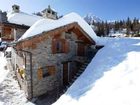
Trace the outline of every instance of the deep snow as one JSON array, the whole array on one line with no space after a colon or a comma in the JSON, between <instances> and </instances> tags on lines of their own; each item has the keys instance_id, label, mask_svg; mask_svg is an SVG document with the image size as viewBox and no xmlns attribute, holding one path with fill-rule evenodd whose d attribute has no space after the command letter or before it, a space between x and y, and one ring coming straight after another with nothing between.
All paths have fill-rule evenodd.
<instances>
[{"instance_id":1,"label":"deep snow","mask_svg":"<svg viewBox=\"0 0 140 105\"><path fill-rule=\"evenodd\" d=\"M15 75L13 71L9 69L9 66L7 61L2 52L0 52L0 105L22 105L26 104L28 105L29 101L28 103L27 100L23 91L22 89L21 91L17 81L15 77ZM29 105L31 105L30 103Z\"/></svg>"},{"instance_id":2,"label":"deep snow","mask_svg":"<svg viewBox=\"0 0 140 105\"><path fill-rule=\"evenodd\" d=\"M103 44L106 46L100 50L88 66L85 71L72 85L67 91L67 92L58 99L53 105L140 105L140 99L139 101L140 93L140 81L139 83L140 77L140 63L139 65L140 59L140 39L138 38L101 38L102 39L98 40L98 44ZM0 105L32 105L32 103L30 102L26 103L27 101L23 92L19 87L17 82L14 77L13 73L9 70L5 70L5 66L7 62L3 56L3 53L0 53L0 71L1 69L0 76L0 81L1 79L0 88ZM42 105L44 104L43 102Z\"/></svg>"},{"instance_id":3,"label":"deep snow","mask_svg":"<svg viewBox=\"0 0 140 105\"><path fill-rule=\"evenodd\" d=\"M95 57L88 66L85 71L74 83L67 91L65 94L60 97L57 102L52 105L140 105L140 99L139 101L140 94L140 90L139 92L140 86L140 81L139 83L140 77L140 39L121 38L119 39L108 39L107 38L105 47L100 50Z\"/></svg>"},{"instance_id":4,"label":"deep snow","mask_svg":"<svg viewBox=\"0 0 140 105\"><path fill-rule=\"evenodd\" d=\"M6 68L5 67L7 62L5 58L4 57L1 57L2 56L3 56L3 53L0 52L0 67L0 71L1 69L0 74L0 83L3 82L3 81L7 75L9 71L10 70L5 70Z\"/></svg>"}]
</instances>

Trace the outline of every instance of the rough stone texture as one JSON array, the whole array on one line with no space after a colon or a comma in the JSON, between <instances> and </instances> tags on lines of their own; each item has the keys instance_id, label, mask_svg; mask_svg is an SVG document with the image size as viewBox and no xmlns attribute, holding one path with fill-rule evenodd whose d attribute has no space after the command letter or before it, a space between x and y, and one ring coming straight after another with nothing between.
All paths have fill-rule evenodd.
<instances>
[{"instance_id":1,"label":"rough stone texture","mask_svg":"<svg viewBox=\"0 0 140 105\"><path fill-rule=\"evenodd\" d=\"M28 59L29 59L29 55L24 52L18 51L19 52L15 51L16 50L12 48L12 57L11 55L12 60L11 58L12 61L11 61L17 77L20 85L21 87L25 92L26 95L30 100L31 96L31 82L30 71L29 67L30 69L30 63L28 63L29 60L27 60L27 61L25 65L25 58L24 58L26 55L26 59ZM19 69L23 69L23 66L25 66L25 77L23 80L21 77L19 73L18 74L17 65ZM24 55L24 57L21 57L21 55Z\"/></svg>"},{"instance_id":2,"label":"rough stone texture","mask_svg":"<svg viewBox=\"0 0 140 105\"><path fill-rule=\"evenodd\" d=\"M73 56L75 56L76 49L76 45L74 41L67 40L70 42L70 52L67 54L62 53L56 54L52 54L52 48L51 50L52 40L50 39L45 40L47 41L42 42L37 45L37 48L32 51L33 55L33 69L34 73L33 75L34 81L33 79L34 88L34 92L33 90L34 96L37 96L47 92L48 91L50 91L56 88L59 88L59 85L63 83L61 83L62 81L62 64L60 64L64 61L68 61L66 60L72 59ZM46 77L41 80L38 80L37 75L37 71L39 67L43 67L47 65L50 66L55 66L56 70L56 74L55 75Z\"/></svg>"},{"instance_id":3,"label":"rough stone texture","mask_svg":"<svg viewBox=\"0 0 140 105\"><path fill-rule=\"evenodd\" d=\"M76 41L78 40L77 36L73 33L69 34L70 33L65 33L63 32L60 37L61 38L66 39L69 43L69 52L67 53L60 53L52 54L52 39L53 35L50 37L46 37L46 39L39 43L35 43L33 42L35 45L35 47L31 48L25 48L23 49L32 53L32 72L33 72L32 76L33 82L32 80L33 87L31 88L31 81L30 72L31 74L30 65L31 67L30 57L28 53L23 54L26 56L26 64L23 63L25 62L16 62L19 61L19 60L23 61L24 58L19 56L19 54L15 53L12 55L14 56L16 55L18 57L14 57L13 62L15 62L21 67L21 65L25 65L25 81L27 82L20 82L22 87L27 87L22 89L28 89L24 92L28 91L27 92L29 99L31 96L31 89L34 89L33 90L33 97L36 97L46 93L49 94L49 92L54 91L52 90L56 91L56 94L59 94L59 91L63 85L63 62L65 62L70 61L72 65L71 68L71 70L73 70L75 67L74 61L76 58L80 60L85 60L85 57L77 57L77 45ZM47 66L54 66L55 68L55 74L44 77L40 80L39 78L38 80L38 70L40 67L44 67ZM69 71L70 74L72 71ZM27 86L22 86L25 85Z\"/></svg>"},{"instance_id":4,"label":"rough stone texture","mask_svg":"<svg viewBox=\"0 0 140 105\"><path fill-rule=\"evenodd\" d=\"M20 38L27 30L28 29L16 29L16 40Z\"/></svg>"},{"instance_id":5,"label":"rough stone texture","mask_svg":"<svg viewBox=\"0 0 140 105\"><path fill-rule=\"evenodd\" d=\"M0 11L0 23L3 22L7 22L7 19L6 14L7 16L6 12L4 12Z\"/></svg>"}]
</instances>

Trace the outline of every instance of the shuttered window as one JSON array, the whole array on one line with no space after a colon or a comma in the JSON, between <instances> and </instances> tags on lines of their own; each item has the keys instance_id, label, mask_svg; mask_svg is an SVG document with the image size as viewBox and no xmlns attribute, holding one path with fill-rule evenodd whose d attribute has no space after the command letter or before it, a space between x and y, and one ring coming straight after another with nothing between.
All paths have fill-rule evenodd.
<instances>
[{"instance_id":1,"label":"shuttered window","mask_svg":"<svg viewBox=\"0 0 140 105\"><path fill-rule=\"evenodd\" d=\"M39 68L37 72L38 76L38 78L40 81L43 77L43 72L42 68Z\"/></svg>"},{"instance_id":2,"label":"shuttered window","mask_svg":"<svg viewBox=\"0 0 140 105\"><path fill-rule=\"evenodd\" d=\"M69 51L69 42L67 40L63 39L53 39L52 42L52 52L53 54L60 53L68 53Z\"/></svg>"},{"instance_id":3,"label":"shuttered window","mask_svg":"<svg viewBox=\"0 0 140 105\"><path fill-rule=\"evenodd\" d=\"M49 75L55 75L55 66L48 66L47 69L48 67L48 71Z\"/></svg>"},{"instance_id":4,"label":"shuttered window","mask_svg":"<svg viewBox=\"0 0 140 105\"><path fill-rule=\"evenodd\" d=\"M40 80L48 76L52 76L55 75L56 71L55 70L55 66L47 66L39 68L37 72L38 76L39 81Z\"/></svg>"},{"instance_id":5,"label":"shuttered window","mask_svg":"<svg viewBox=\"0 0 140 105\"><path fill-rule=\"evenodd\" d=\"M77 56L85 56L85 45L82 43L78 43L77 54Z\"/></svg>"}]
</instances>

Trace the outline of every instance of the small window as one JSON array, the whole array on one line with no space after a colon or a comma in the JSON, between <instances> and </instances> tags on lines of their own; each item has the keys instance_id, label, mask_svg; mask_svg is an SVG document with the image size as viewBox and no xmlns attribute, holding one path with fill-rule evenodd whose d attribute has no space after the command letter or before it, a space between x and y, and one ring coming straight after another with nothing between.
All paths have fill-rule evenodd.
<instances>
[{"instance_id":1,"label":"small window","mask_svg":"<svg viewBox=\"0 0 140 105\"><path fill-rule=\"evenodd\" d=\"M72 34L72 32L71 31L67 31L66 34Z\"/></svg>"},{"instance_id":2,"label":"small window","mask_svg":"<svg viewBox=\"0 0 140 105\"><path fill-rule=\"evenodd\" d=\"M55 12L52 11L52 15L55 15Z\"/></svg>"},{"instance_id":3,"label":"small window","mask_svg":"<svg viewBox=\"0 0 140 105\"><path fill-rule=\"evenodd\" d=\"M42 67L38 69L38 79L41 80L41 79L46 77L49 76L55 75L55 66L44 66L46 67Z\"/></svg>"},{"instance_id":4,"label":"small window","mask_svg":"<svg viewBox=\"0 0 140 105\"><path fill-rule=\"evenodd\" d=\"M16 7L14 8L17 10L20 8Z\"/></svg>"},{"instance_id":5,"label":"small window","mask_svg":"<svg viewBox=\"0 0 140 105\"><path fill-rule=\"evenodd\" d=\"M47 69L48 67L48 71L49 75L55 75L55 66L48 66Z\"/></svg>"},{"instance_id":6,"label":"small window","mask_svg":"<svg viewBox=\"0 0 140 105\"><path fill-rule=\"evenodd\" d=\"M51 13L51 11L49 10L46 12Z\"/></svg>"},{"instance_id":7,"label":"small window","mask_svg":"<svg viewBox=\"0 0 140 105\"><path fill-rule=\"evenodd\" d=\"M59 53L63 53L62 43L63 45L62 41L57 41L56 44L56 52Z\"/></svg>"},{"instance_id":8,"label":"small window","mask_svg":"<svg viewBox=\"0 0 140 105\"><path fill-rule=\"evenodd\" d=\"M68 53L69 51L69 44L67 40L65 39L53 39L52 42L52 52L53 54L60 53Z\"/></svg>"},{"instance_id":9,"label":"small window","mask_svg":"<svg viewBox=\"0 0 140 105\"><path fill-rule=\"evenodd\" d=\"M49 75L46 65L45 67L42 67L42 71L43 75L42 73L43 78L48 77L46 76L50 76Z\"/></svg>"}]
</instances>

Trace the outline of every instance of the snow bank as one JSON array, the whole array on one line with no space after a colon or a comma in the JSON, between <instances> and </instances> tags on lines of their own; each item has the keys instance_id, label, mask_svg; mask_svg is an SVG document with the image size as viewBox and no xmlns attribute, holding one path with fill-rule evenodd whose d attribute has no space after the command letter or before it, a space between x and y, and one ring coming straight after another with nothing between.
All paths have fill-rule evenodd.
<instances>
[{"instance_id":1,"label":"snow bank","mask_svg":"<svg viewBox=\"0 0 140 105\"><path fill-rule=\"evenodd\" d=\"M5 58L4 59L4 55L1 51L0 54L0 85L1 83L5 78L7 75L9 71L10 70L6 70L5 67L7 62Z\"/></svg>"},{"instance_id":2,"label":"snow bank","mask_svg":"<svg viewBox=\"0 0 140 105\"><path fill-rule=\"evenodd\" d=\"M9 65L7 69L6 70L4 66L7 65L6 57L5 59L3 56L4 55L1 51L0 54L0 105L23 105L27 103L27 99L26 98L23 90L20 90L20 88L18 82L15 77L15 72L13 70L9 70ZM30 103L29 105L31 105Z\"/></svg>"},{"instance_id":3,"label":"snow bank","mask_svg":"<svg viewBox=\"0 0 140 105\"><path fill-rule=\"evenodd\" d=\"M9 12L7 16L8 17L8 21L11 23L19 24L20 25L24 25L31 26L37 21L41 19L43 19L43 17L38 16L34 15L30 15L26 13L22 12L17 13Z\"/></svg>"},{"instance_id":4,"label":"snow bank","mask_svg":"<svg viewBox=\"0 0 140 105\"><path fill-rule=\"evenodd\" d=\"M67 91L65 94L60 97L57 102L52 105L140 105L139 96L140 98L140 90L139 92L140 86L140 81L139 83L140 77L140 63L139 65L140 59L140 39L120 38L122 39L108 39L106 44L105 47L100 50L95 57L88 66L85 71L74 83Z\"/></svg>"},{"instance_id":5,"label":"snow bank","mask_svg":"<svg viewBox=\"0 0 140 105\"><path fill-rule=\"evenodd\" d=\"M12 47L7 47L6 51L8 52L12 51Z\"/></svg>"},{"instance_id":6,"label":"snow bank","mask_svg":"<svg viewBox=\"0 0 140 105\"><path fill-rule=\"evenodd\" d=\"M34 36L45 31L47 32L48 31L62 26L75 22L77 22L85 32L89 35L90 35L91 38L95 40L96 38L97 40L97 37L95 33L92 29L83 19L84 18L81 18L78 14L74 13L69 13L71 14L66 15L63 17L57 20L43 19L42 19L38 21L28 30L27 31L19 40L19 41L27 38L30 37Z\"/></svg>"}]
</instances>

